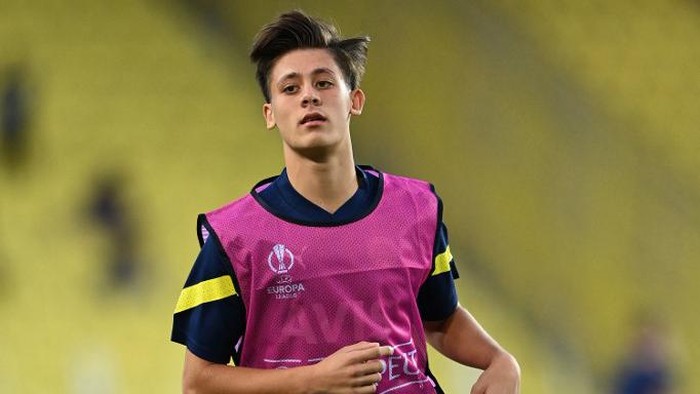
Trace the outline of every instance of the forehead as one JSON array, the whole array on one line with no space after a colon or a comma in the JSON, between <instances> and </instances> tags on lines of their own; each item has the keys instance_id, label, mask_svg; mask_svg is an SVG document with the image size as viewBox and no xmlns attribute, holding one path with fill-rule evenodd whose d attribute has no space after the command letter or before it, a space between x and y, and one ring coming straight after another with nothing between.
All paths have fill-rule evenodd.
<instances>
[{"instance_id":1,"label":"forehead","mask_svg":"<svg viewBox=\"0 0 700 394\"><path fill-rule=\"evenodd\" d=\"M319 69L327 69L333 72L340 78L342 78L342 74L340 69L330 51L326 49L317 49L299 49L288 52L279 58L275 63L271 71L270 79L273 83L291 74L300 75L308 75Z\"/></svg>"}]
</instances>

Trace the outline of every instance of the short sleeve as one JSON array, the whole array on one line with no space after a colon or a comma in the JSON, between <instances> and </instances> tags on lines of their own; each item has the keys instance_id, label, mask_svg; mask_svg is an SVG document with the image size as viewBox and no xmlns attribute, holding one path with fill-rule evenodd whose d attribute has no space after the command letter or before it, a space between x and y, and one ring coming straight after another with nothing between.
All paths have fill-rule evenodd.
<instances>
[{"instance_id":1,"label":"short sleeve","mask_svg":"<svg viewBox=\"0 0 700 394\"><path fill-rule=\"evenodd\" d=\"M433 250L433 268L430 275L423 284L420 289L417 298L417 302L421 318L425 321L435 321L444 320L452 314L459 303L454 280L460 277L452 254L449 245L447 226L442 222L442 202L436 193L438 200L438 206L437 215L438 221Z\"/></svg>"},{"instance_id":2,"label":"short sleeve","mask_svg":"<svg viewBox=\"0 0 700 394\"><path fill-rule=\"evenodd\" d=\"M193 353L202 359L226 365L232 358L237 361L236 345L242 336L244 327L244 309L241 300L234 287L235 276L231 265L215 237L209 237L203 244L178 300L174 313L171 340L184 345Z\"/></svg>"}]
</instances>

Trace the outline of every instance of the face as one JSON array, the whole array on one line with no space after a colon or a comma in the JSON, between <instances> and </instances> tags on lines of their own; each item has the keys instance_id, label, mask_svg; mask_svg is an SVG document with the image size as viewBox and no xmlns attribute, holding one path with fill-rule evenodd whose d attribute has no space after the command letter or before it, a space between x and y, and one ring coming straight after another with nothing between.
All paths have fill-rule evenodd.
<instances>
[{"instance_id":1,"label":"face","mask_svg":"<svg viewBox=\"0 0 700 394\"><path fill-rule=\"evenodd\" d=\"M263 112L268 130L277 127L283 140L284 148L303 155L312 154L324 154L346 146L350 149L349 125L351 115L360 115L364 102L364 94L360 89L350 90L339 67L334 60L330 52L324 49L301 49L289 52L278 59L270 72L269 83L271 101L263 105Z\"/></svg>"}]
</instances>

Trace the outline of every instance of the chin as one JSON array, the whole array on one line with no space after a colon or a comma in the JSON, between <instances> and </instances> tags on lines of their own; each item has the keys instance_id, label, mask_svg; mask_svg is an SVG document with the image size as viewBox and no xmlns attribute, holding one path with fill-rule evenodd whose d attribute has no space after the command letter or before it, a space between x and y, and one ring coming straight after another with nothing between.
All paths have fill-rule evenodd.
<instances>
[{"instance_id":1,"label":"chin","mask_svg":"<svg viewBox=\"0 0 700 394\"><path fill-rule=\"evenodd\" d=\"M297 140L295 145L295 149L299 150L316 149L328 149L338 145L342 142L337 139L325 133L308 133Z\"/></svg>"},{"instance_id":2,"label":"chin","mask_svg":"<svg viewBox=\"0 0 700 394\"><path fill-rule=\"evenodd\" d=\"M315 160L320 160L327 157L335 151L337 150L337 144L324 143L320 141L314 141L315 143L300 144L289 148L295 152L295 153L301 156Z\"/></svg>"}]
</instances>

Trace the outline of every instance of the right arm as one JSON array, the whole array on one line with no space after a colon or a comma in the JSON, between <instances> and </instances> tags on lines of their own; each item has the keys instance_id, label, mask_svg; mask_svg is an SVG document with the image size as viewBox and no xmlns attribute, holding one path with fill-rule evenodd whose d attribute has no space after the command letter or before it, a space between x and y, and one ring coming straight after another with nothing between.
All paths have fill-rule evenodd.
<instances>
[{"instance_id":1,"label":"right arm","mask_svg":"<svg viewBox=\"0 0 700 394\"><path fill-rule=\"evenodd\" d=\"M381 347L378 343L360 342L341 349L318 363L313 365L284 369L259 369L225 365L211 362L198 357L188 350L186 352L183 379L183 394L213 393L252 393L372 393L376 392L376 384L381 378L382 365L378 358L392 354L392 347Z\"/></svg>"}]
</instances>

